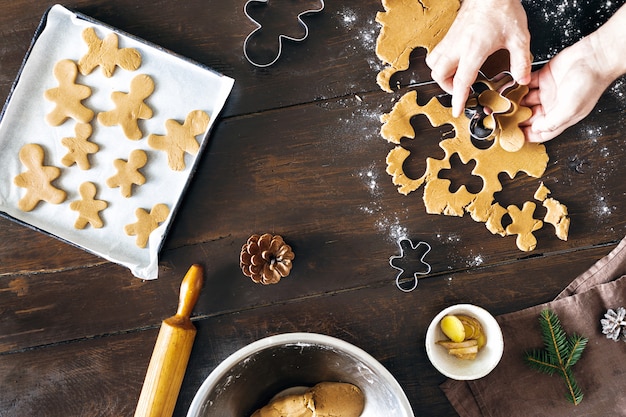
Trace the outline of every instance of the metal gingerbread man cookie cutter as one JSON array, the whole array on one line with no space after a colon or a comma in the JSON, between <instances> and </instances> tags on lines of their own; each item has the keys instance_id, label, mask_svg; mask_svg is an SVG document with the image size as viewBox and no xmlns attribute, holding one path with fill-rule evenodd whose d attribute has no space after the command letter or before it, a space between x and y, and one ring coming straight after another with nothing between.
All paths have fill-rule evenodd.
<instances>
[{"instance_id":1,"label":"metal gingerbread man cookie cutter","mask_svg":"<svg viewBox=\"0 0 626 417\"><path fill-rule=\"evenodd\" d=\"M262 3L269 4L269 0L248 0L244 6L244 12L250 21L254 23L256 27L245 39L243 45L243 50L244 56L249 63L260 68L268 67L274 64L280 57L282 53L283 40L288 40L296 42L304 41L308 37L309 29L307 25L302 19L303 16L313 13L321 12L325 7L324 0L320 0L320 7L317 9L309 9L302 12L297 15L297 20L304 29L305 32L303 36L299 38L293 37L283 34L279 34L278 39L278 51L275 57L268 63L261 63L256 61L249 56L248 49L248 44L253 35L262 28L262 25L253 18L247 11L249 4L254 3Z\"/></svg>"},{"instance_id":2,"label":"metal gingerbread man cookie cutter","mask_svg":"<svg viewBox=\"0 0 626 417\"><path fill-rule=\"evenodd\" d=\"M391 267L399 271L396 277L396 284L397 288L404 292L410 292L417 288L419 280L417 276L426 275L431 272L431 265L424 261L425 256L431 251L431 247L427 242L419 241L416 246L409 238L401 238L398 242L400 250L400 255L394 255L389 258L389 263ZM411 287L406 287L402 286L402 280L409 268L411 269L413 282ZM423 252L418 260L412 259L406 259L406 252L410 251L413 253ZM417 262L419 266L424 268L424 270L418 270L414 267Z\"/></svg>"}]
</instances>

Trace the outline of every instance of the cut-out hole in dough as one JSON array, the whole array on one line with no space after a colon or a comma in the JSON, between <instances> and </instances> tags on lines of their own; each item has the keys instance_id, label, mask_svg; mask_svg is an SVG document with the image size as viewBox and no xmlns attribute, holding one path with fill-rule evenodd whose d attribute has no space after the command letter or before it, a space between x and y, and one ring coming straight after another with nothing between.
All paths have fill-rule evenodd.
<instances>
[{"instance_id":1,"label":"cut-out hole in dough","mask_svg":"<svg viewBox=\"0 0 626 417\"><path fill-rule=\"evenodd\" d=\"M438 178L442 179L446 179L450 181L449 193L456 193L461 186L465 186L467 191L473 194L479 194L485 185L481 177L473 175L472 172L476 165L475 160L470 160L467 164L463 164L458 155L455 152L449 159L451 167L450 169L441 169L438 174Z\"/></svg>"}]
</instances>

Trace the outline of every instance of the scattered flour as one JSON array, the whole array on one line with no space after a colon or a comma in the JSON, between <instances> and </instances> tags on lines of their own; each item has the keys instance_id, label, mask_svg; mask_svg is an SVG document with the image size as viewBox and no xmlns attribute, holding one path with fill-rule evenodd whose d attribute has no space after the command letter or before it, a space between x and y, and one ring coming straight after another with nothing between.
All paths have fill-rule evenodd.
<instances>
[{"instance_id":1,"label":"scattered flour","mask_svg":"<svg viewBox=\"0 0 626 417\"><path fill-rule=\"evenodd\" d=\"M407 228L401 225L398 217L393 217L395 218L391 219L384 217L376 221L375 225L380 232L388 233L388 237L389 241L393 242L397 242L402 239L408 239L408 232Z\"/></svg>"},{"instance_id":2,"label":"scattered flour","mask_svg":"<svg viewBox=\"0 0 626 417\"><path fill-rule=\"evenodd\" d=\"M369 203L359 206L359 210L363 213L373 216L377 216L374 225L378 231L387 235L388 240L395 243L404 238L408 238L408 229L402 225L399 216L396 214L390 216L385 214L381 204L382 198L384 193L378 182L379 175L375 165L372 164L371 166L362 170L357 172L356 176L363 181L363 185L367 188L372 198Z\"/></svg>"},{"instance_id":3,"label":"scattered flour","mask_svg":"<svg viewBox=\"0 0 626 417\"><path fill-rule=\"evenodd\" d=\"M484 259L482 255L478 254L479 255L476 255L467 262L468 266L472 267L476 267L481 265L484 263Z\"/></svg>"},{"instance_id":4,"label":"scattered flour","mask_svg":"<svg viewBox=\"0 0 626 417\"><path fill-rule=\"evenodd\" d=\"M531 33L541 34L547 46L547 50L533 51L538 60L549 59L566 47L574 43L600 26L614 14L622 2L609 0L600 1L596 0L558 0L546 2L545 0L521 0L527 12Z\"/></svg>"},{"instance_id":5,"label":"scattered flour","mask_svg":"<svg viewBox=\"0 0 626 417\"><path fill-rule=\"evenodd\" d=\"M369 168L358 173L359 178L363 179L366 185L370 192L373 196L377 196L381 194L380 189L378 183L378 176L372 167Z\"/></svg>"},{"instance_id":6,"label":"scattered flour","mask_svg":"<svg viewBox=\"0 0 626 417\"><path fill-rule=\"evenodd\" d=\"M383 69L382 63L375 54L377 38L380 30L380 26L372 16L363 17L358 15L356 11L346 7L337 12L343 28L350 32L354 29L358 31L357 35L351 38L355 41L347 47L353 51L362 50L366 51L365 55L369 66L372 70L377 72Z\"/></svg>"},{"instance_id":7,"label":"scattered flour","mask_svg":"<svg viewBox=\"0 0 626 417\"><path fill-rule=\"evenodd\" d=\"M435 234L435 236L438 241L442 243L457 243L461 242L461 239L459 235L455 233L453 233L445 235L439 232Z\"/></svg>"}]
</instances>

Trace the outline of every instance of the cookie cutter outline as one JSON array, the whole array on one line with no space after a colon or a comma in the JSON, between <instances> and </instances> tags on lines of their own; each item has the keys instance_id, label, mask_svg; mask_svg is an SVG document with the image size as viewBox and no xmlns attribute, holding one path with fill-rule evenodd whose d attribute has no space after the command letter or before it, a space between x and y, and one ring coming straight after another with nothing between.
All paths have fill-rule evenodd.
<instances>
[{"instance_id":1,"label":"cookie cutter outline","mask_svg":"<svg viewBox=\"0 0 626 417\"><path fill-rule=\"evenodd\" d=\"M424 260L425 256L432 250L431 245L424 241L419 241L416 246L410 238L400 238L398 241L398 245L400 249L400 255L394 255L389 258L389 263L391 267L399 271L396 277L396 287L404 292L411 292L417 288L419 282L418 275L428 275L432 269L430 264ZM413 274L414 285L410 288L403 288L400 284L400 279L406 270L403 268L399 268L393 264L393 260L402 258L405 256L402 244L403 240L409 242L411 249L415 250L423 245L427 247L420 259L421 264L426 265L427 269L425 272L415 271Z\"/></svg>"},{"instance_id":2,"label":"cookie cutter outline","mask_svg":"<svg viewBox=\"0 0 626 417\"><path fill-rule=\"evenodd\" d=\"M465 104L464 109L465 116L469 119L469 126L468 128L471 138L481 141L489 139L493 135L493 130L481 126L483 120L493 114L485 112L484 107L478 101L480 94L487 90L492 90L497 92L504 97L504 92L515 88L519 85L515 80L511 72L506 70L498 73L489 79L482 71L478 71L477 78L470 87L470 92ZM449 99L451 96L448 92L437 96L438 99ZM480 85L484 86L481 88L477 87Z\"/></svg>"},{"instance_id":3,"label":"cookie cutter outline","mask_svg":"<svg viewBox=\"0 0 626 417\"><path fill-rule=\"evenodd\" d=\"M505 98L505 92L515 88L519 85L515 80L510 71L502 71L489 79L481 70L477 79L470 88L471 92L465 106L466 114L470 119L469 128L470 136L475 139L480 140L486 140L490 138L494 131L480 126L485 118L492 117L494 113L488 113L484 110L484 106L479 103L480 96L484 91L491 90L496 92ZM485 88L479 90L476 86L482 84ZM474 107L467 107L471 101ZM479 133L476 131L483 131Z\"/></svg>"},{"instance_id":4,"label":"cookie cutter outline","mask_svg":"<svg viewBox=\"0 0 626 417\"><path fill-rule=\"evenodd\" d=\"M305 40L308 37L309 29L307 25L302 19L302 17L308 14L320 12L324 9L325 5L324 0L320 0L320 9L309 9L302 12L297 15L297 19L301 26L304 28L305 32L301 38L297 38L282 34L279 34L278 38L279 44L278 51L275 58L271 62L263 64L257 62L250 58L248 54L248 42L254 34L262 28L262 25L253 18L247 11L248 5L255 2L269 4L269 0L247 0L244 6L244 13L250 21L254 23L257 27L245 38L243 45L243 52L244 56L249 63L260 68L265 68L271 66L280 58L282 54L283 40L288 40L296 42L300 42Z\"/></svg>"}]
</instances>

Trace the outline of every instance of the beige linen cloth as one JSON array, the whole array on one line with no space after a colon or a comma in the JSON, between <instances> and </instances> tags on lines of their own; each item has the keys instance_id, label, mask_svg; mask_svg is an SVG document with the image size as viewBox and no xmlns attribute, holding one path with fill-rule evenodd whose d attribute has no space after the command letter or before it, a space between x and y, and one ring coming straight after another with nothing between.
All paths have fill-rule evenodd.
<instances>
[{"instance_id":1,"label":"beige linen cloth","mask_svg":"<svg viewBox=\"0 0 626 417\"><path fill-rule=\"evenodd\" d=\"M461 417L566 417L584 416L605 417L626 416L626 342L609 340L602 334L600 321L609 308L626 307L626 237L615 249L574 280L554 301L516 312L496 317L501 327L505 344L503 356L497 367L487 376L475 381L464 381L448 380L440 386ZM539 313L548 307L556 312L567 334L577 333L590 339L580 361L571 368L584 395L583 401L577 407L566 399L566 386L562 377L556 374L552 376L537 372L523 362L524 351L543 347L539 322Z\"/></svg>"}]
</instances>

